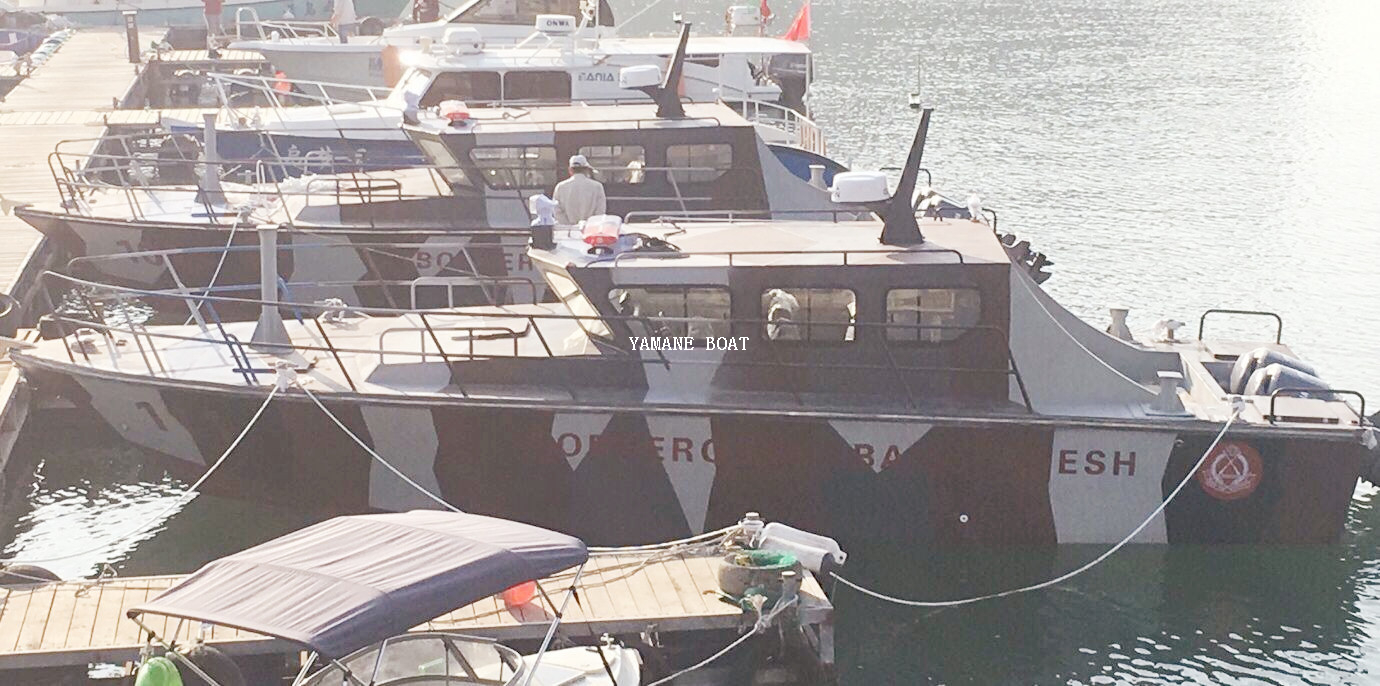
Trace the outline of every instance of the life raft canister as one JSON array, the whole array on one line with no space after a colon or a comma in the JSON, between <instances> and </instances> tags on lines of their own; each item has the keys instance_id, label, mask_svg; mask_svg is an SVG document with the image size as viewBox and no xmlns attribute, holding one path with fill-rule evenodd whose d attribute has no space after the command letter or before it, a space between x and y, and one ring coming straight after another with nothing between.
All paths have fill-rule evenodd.
<instances>
[{"instance_id":1,"label":"life raft canister","mask_svg":"<svg viewBox=\"0 0 1380 686\"><path fill-rule=\"evenodd\" d=\"M179 670L171 660L165 657L152 657L145 661L140 667L137 673L134 686L184 686Z\"/></svg>"}]
</instances>

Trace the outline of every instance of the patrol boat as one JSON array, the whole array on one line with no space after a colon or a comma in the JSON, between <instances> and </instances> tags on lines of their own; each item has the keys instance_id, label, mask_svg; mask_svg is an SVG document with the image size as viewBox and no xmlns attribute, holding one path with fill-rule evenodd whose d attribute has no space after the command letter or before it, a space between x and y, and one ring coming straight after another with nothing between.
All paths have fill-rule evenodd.
<instances>
[{"instance_id":1,"label":"patrol boat","mask_svg":"<svg viewBox=\"0 0 1380 686\"><path fill-rule=\"evenodd\" d=\"M710 213L739 216L832 216L839 210L822 186L839 164L819 165L813 184L793 175L760 137L754 125L725 104L680 104L674 87L679 59L663 77L655 66L630 71L628 83L655 94L662 103L595 107L579 105L466 109L462 106L420 112L410 134L435 165L427 169L384 173L361 173L249 184L222 181L215 170L232 162L194 165L199 152L170 149L165 160L126 151L135 143L93 157L60 152L52 157L61 205L20 207L15 213L56 242L86 274L136 287L208 287L257 283L259 270L254 227L282 225L287 283L315 282L292 291L294 299L340 298L348 304L408 307L416 279L495 277L540 281L526 257L526 229L531 221L527 199L553 190L572 155L583 154L600 173L613 214ZM200 167L200 183L170 186L164 178L185 181L194 176ZM219 160L214 138L208 138L208 159Z\"/></svg>"},{"instance_id":2,"label":"patrol boat","mask_svg":"<svg viewBox=\"0 0 1380 686\"><path fill-rule=\"evenodd\" d=\"M689 37L690 25L682 24L681 37L603 40L587 45L572 39L573 17L541 16L535 29L546 43L529 47L487 48L472 29L452 28L433 46L408 54L408 67L398 66L392 90L344 86L337 83L235 75L212 75L225 104L216 123L218 151L227 158L276 160L307 155L328 158L337 170L358 167L375 170L423 165L426 159L401 130L405 111L435 107L445 100L463 101L470 108L579 103L601 105L651 101L646 94L623 87L621 68L667 64L678 54L685 55L677 85L679 98L691 102L725 102L759 127L759 133L800 176L808 175L808 164L826 153L823 135L807 111L809 72L802 78L776 76L772 66L793 59L809 66L810 51L803 43L762 37ZM168 131L203 136L204 122L164 117L161 122ZM263 104L245 107L244 101Z\"/></svg>"},{"instance_id":3,"label":"patrol boat","mask_svg":"<svg viewBox=\"0 0 1380 686\"><path fill-rule=\"evenodd\" d=\"M139 312L215 307L218 299L111 288L58 276L57 282L80 287L84 305L50 319L46 339L11 357L41 395L57 395L94 412L126 438L197 474L227 446L276 382L286 388L207 488L319 510L407 509L421 500L359 447L366 443L410 478L467 511L560 525L587 540L632 543L680 537L730 523L745 508L838 538L933 544L1113 543L1132 533L1142 543L1331 543L1341 535L1356 478L1379 456L1361 397L1323 382L1276 336L1258 343L1177 336L1141 343L1113 336L1069 313L1041 289L1026 244L996 231L994 216L975 205L967 218L913 209L928 110L894 194L879 173L854 172L834 178L834 201L879 215L863 222L801 219L627 223L601 216L576 227L534 228L529 256L557 302L415 311L290 307L265 301L258 323L169 325L101 303L140 301ZM265 251L264 293L274 294L272 251ZM1188 484L1157 516L1170 491ZM1229 313L1205 312L1203 325Z\"/></svg>"}]
</instances>

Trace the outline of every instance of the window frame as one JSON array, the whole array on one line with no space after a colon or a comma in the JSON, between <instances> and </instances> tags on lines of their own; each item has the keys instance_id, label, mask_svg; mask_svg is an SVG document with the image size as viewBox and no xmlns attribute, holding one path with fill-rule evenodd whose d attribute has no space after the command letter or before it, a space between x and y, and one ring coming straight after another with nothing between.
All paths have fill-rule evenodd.
<instances>
[{"instance_id":1,"label":"window frame","mask_svg":"<svg viewBox=\"0 0 1380 686\"><path fill-rule=\"evenodd\" d=\"M599 171L604 185L623 186L641 186L647 184L648 166L646 146L641 143L596 143L582 145L576 150L577 154L584 155L595 169ZM605 157L602 166L599 160L601 156L597 154L591 154L587 151L592 148L637 148L641 153L641 179L637 181L615 180L611 177L616 174L627 176L633 171L629 168L621 167L614 171L607 160L612 160L612 155Z\"/></svg>"},{"instance_id":2,"label":"window frame","mask_svg":"<svg viewBox=\"0 0 1380 686\"><path fill-rule=\"evenodd\" d=\"M942 346L960 341L982 326L984 300L981 289L974 286L898 286L888 288L884 291L882 301L884 330L882 335L886 345L899 344L908 346L931 347ZM963 325L940 325L946 328L921 328L919 323L910 328L892 323L891 295L899 291L911 291L915 292L932 291L968 292L976 296L976 306L971 324ZM925 331L934 331L943 334L951 331L954 335L936 340L926 340L922 337ZM915 331L916 339L900 339L892 337L892 330ZM924 310L916 308L917 320ZM957 303L953 312L958 313Z\"/></svg>"},{"instance_id":3,"label":"window frame","mask_svg":"<svg viewBox=\"0 0 1380 686\"><path fill-rule=\"evenodd\" d=\"M674 184L705 184L717 182L736 167L736 155L735 146L732 142L715 141L700 143L685 143L666 145L663 151L668 184L674 179ZM702 167L717 169L717 173L711 178L689 178L693 175L705 173L699 165L677 165L673 159L673 151L679 149L695 150L708 148L712 146L728 148L727 167Z\"/></svg>"},{"instance_id":4,"label":"window frame","mask_svg":"<svg viewBox=\"0 0 1380 686\"><path fill-rule=\"evenodd\" d=\"M612 284L605 297L617 318L631 330L632 324L637 321L633 315L620 312L616 301L613 296L614 292L620 290L640 290L644 291L659 290L679 290L687 293L692 290L717 291L728 297L725 307L725 316L721 321L725 331L708 334L715 337L730 337L734 335L733 296L733 288L720 284ZM686 326L685 331L666 334L672 337L692 337L698 340L701 336L692 336L689 330L691 321L672 322L671 326ZM658 316L644 314L636 316L649 322L657 320ZM692 318L688 313L674 318L687 319ZM708 320L712 319L707 317L693 317L697 319ZM643 335L652 336L652 332L648 331Z\"/></svg>"},{"instance_id":5,"label":"window frame","mask_svg":"<svg viewBox=\"0 0 1380 686\"><path fill-rule=\"evenodd\" d=\"M859 341L859 316L861 299L856 289L848 287L815 285L803 286L790 286L778 284L762 288L757 299L757 319L761 322L755 328L756 333L767 343L794 346L854 345ZM769 312L763 310L763 300L771 290L796 291L835 291L847 293L852 297L853 312L851 321L845 324L827 323L815 323L808 319L802 323L807 336L796 339L773 339L768 334ZM808 335L814 326L843 326L845 334L843 338L837 339L812 338ZM810 308L801 308L808 312Z\"/></svg>"},{"instance_id":6,"label":"window frame","mask_svg":"<svg viewBox=\"0 0 1380 686\"><path fill-rule=\"evenodd\" d=\"M517 191L543 189L549 189L561 180L558 148L554 145L491 145L489 146L477 146L470 148L467 155L469 162L477 168L478 175L486 187L495 190ZM543 172L549 172L551 178L531 185L521 184L497 184L493 182L496 177L491 175L491 171L503 171L511 175L521 171L527 171L536 167L497 167L487 166L476 157L475 153L484 150L523 150L522 156L513 159L525 159L526 151L533 150L551 151L551 166Z\"/></svg>"}]
</instances>

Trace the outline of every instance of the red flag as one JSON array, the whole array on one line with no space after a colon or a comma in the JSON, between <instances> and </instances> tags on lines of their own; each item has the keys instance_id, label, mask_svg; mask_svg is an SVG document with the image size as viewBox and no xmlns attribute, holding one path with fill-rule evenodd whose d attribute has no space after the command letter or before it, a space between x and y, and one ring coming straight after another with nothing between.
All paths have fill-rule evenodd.
<instances>
[{"instance_id":1,"label":"red flag","mask_svg":"<svg viewBox=\"0 0 1380 686\"><path fill-rule=\"evenodd\" d=\"M781 38L794 41L805 41L810 38L811 28L810 2L807 0L800 10L787 31Z\"/></svg>"},{"instance_id":2,"label":"red flag","mask_svg":"<svg viewBox=\"0 0 1380 686\"><path fill-rule=\"evenodd\" d=\"M761 0L759 11L760 18L768 19L774 16L774 15L768 4L767 0Z\"/></svg>"}]
</instances>

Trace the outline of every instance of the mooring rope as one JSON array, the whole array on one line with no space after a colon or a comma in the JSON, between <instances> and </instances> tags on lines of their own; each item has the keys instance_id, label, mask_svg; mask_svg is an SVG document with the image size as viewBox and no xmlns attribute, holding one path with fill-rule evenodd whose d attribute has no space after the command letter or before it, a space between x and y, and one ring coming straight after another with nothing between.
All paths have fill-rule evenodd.
<instances>
[{"instance_id":1,"label":"mooring rope","mask_svg":"<svg viewBox=\"0 0 1380 686\"><path fill-rule=\"evenodd\" d=\"M27 564L32 565L74 559L106 550L113 546L141 533L164 518L175 509L184 505L197 495L199 489L226 461L256 424L278 392L278 388L275 384L252 417L221 455L204 474L169 505L124 534L106 541L95 547L55 557L27 560L13 558L0 560L0 572L4 572L3 565Z\"/></svg>"},{"instance_id":2,"label":"mooring rope","mask_svg":"<svg viewBox=\"0 0 1380 686\"><path fill-rule=\"evenodd\" d=\"M684 675L702 668L721 658L731 652L752 637L768 629L777 616L798 602L798 595L788 600L780 599L769 613L763 614L758 609L759 617L750 630L712 655L697 663L651 683L646 686L661 686Z\"/></svg>"},{"instance_id":3,"label":"mooring rope","mask_svg":"<svg viewBox=\"0 0 1380 686\"><path fill-rule=\"evenodd\" d=\"M899 605L914 607L941 608L961 606L1048 588L1072 579L1097 566L1128 544L1159 516L1195 476L1222 440L1242 411L1241 407L1234 407L1233 411L1212 442L1170 494L1146 519L1129 534L1109 549L1091 561L1071 571L1052 579L1032 585L974 597L944 601L923 601L900 598L869 589L847 579L836 572L829 573L833 579L856 591L879 600Z\"/></svg>"},{"instance_id":4,"label":"mooring rope","mask_svg":"<svg viewBox=\"0 0 1380 686\"><path fill-rule=\"evenodd\" d=\"M376 461L417 491L448 510L458 513L464 513L461 509L453 505L438 495L433 493L409 477L384 458L352 431L318 399L316 395L298 383L298 387L340 429Z\"/></svg>"}]
</instances>

